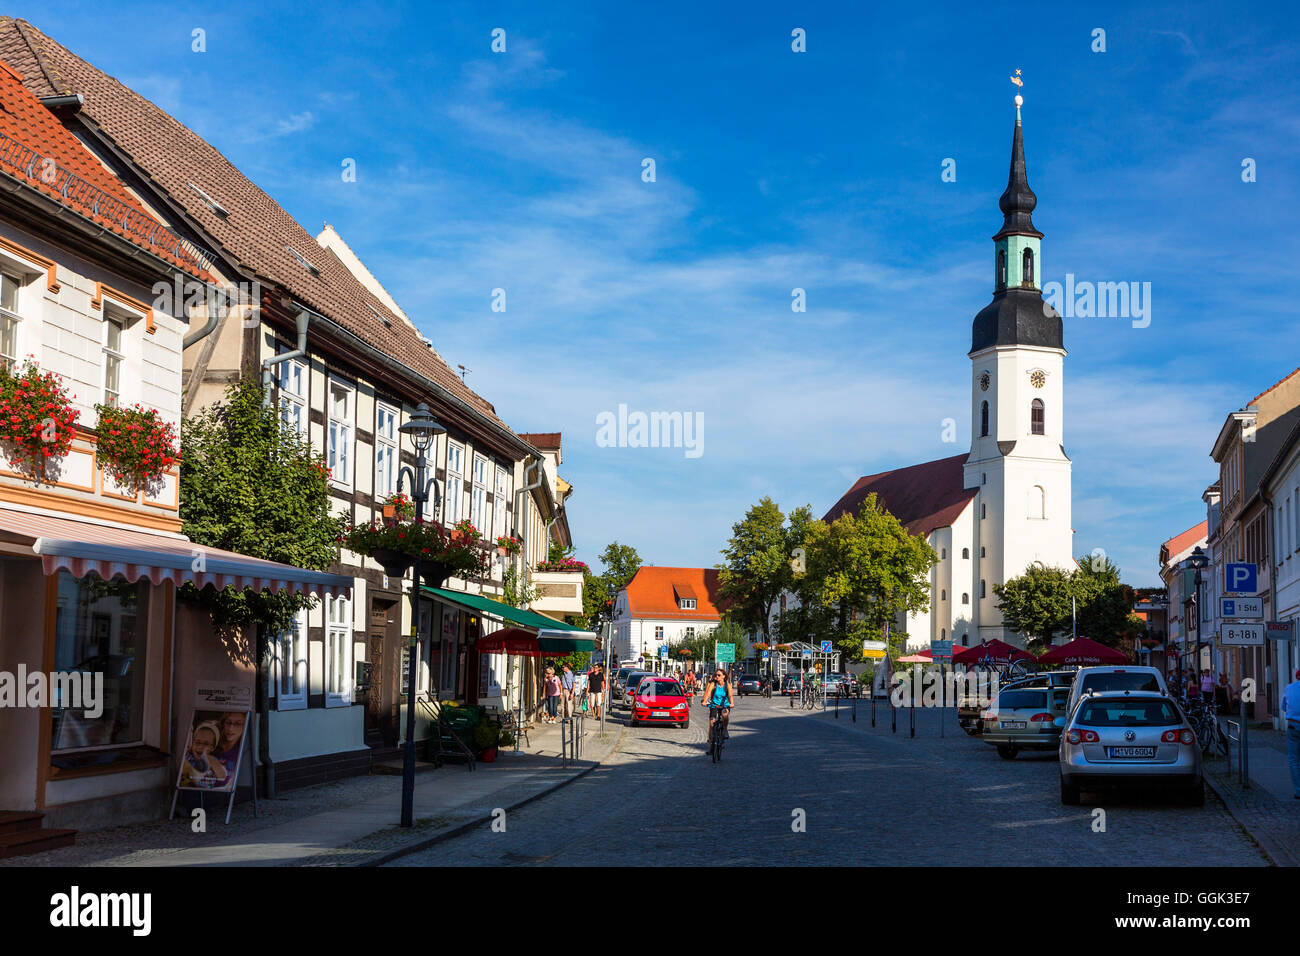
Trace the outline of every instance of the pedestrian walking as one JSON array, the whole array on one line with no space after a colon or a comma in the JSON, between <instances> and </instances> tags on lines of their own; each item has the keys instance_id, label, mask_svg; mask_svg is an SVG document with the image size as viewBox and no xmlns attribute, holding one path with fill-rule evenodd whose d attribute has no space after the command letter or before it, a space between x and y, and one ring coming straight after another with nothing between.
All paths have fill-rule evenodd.
<instances>
[{"instance_id":1,"label":"pedestrian walking","mask_svg":"<svg viewBox=\"0 0 1300 956\"><path fill-rule=\"evenodd\" d=\"M1282 698L1283 710L1287 725L1287 746L1289 767L1293 788L1293 795L1296 800L1300 800L1300 669L1294 673L1295 680L1285 688Z\"/></svg>"},{"instance_id":2,"label":"pedestrian walking","mask_svg":"<svg viewBox=\"0 0 1300 956\"><path fill-rule=\"evenodd\" d=\"M1218 681L1214 690L1216 706L1219 711L1226 714L1232 706L1232 693L1226 673L1220 672Z\"/></svg>"},{"instance_id":3,"label":"pedestrian walking","mask_svg":"<svg viewBox=\"0 0 1300 956\"><path fill-rule=\"evenodd\" d=\"M546 722L552 724L557 722L556 718L561 692L561 682L553 667L547 667L545 674L545 696L547 711Z\"/></svg>"},{"instance_id":4,"label":"pedestrian walking","mask_svg":"<svg viewBox=\"0 0 1300 956\"><path fill-rule=\"evenodd\" d=\"M561 679L563 715L565 719L574 717L576 677L569 663L565 662L562 667Z\"/></svg>"},{"instance_id":5,"label":"pedestrian walking","mask_svg":"<svg viewBox=\"0 0 1300 956\"><path fill-rule=\"evenodd\" d=\"M594 719L599 720L601 715L602 697L605 685L605 680L602 665L594 664L588 678L588 696Z\"/></svg>"},{"instance_id":6,"label":"pedestrian walking","mask_svg":"<svg viewBox=\"0 0 1300 956\"><path fill-rule=\"evenodd\" d=\"M1213 678L1209 669L1203 669L1200 681L1200 689L1202 697L1208 702L1213 698L1215 690L1215 683Z\"/></svg>"},{"instance_id":7,"label":"pedestrian walking","mask_svg":"<svg viewBox=\"0 0 1300 956\"><path fill-rule=\"evenodd\" d=\"M1199 699L1200 695L1200 684L1194 672L1187 674L1185 684L1184 695L1189 701L1193 699Z\"/></svg>"}]
</instances>

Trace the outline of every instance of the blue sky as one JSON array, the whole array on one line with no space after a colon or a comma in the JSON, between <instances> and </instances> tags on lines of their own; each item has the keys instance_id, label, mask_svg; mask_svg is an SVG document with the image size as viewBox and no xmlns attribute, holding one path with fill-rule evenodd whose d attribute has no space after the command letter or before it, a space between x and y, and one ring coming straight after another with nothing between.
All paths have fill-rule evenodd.
<instances>
[{"instance_id":1,"label":"blue sky","mask_svg":"<svg viewBox=\"0 0 1300 956\"><path fill-rule=\"evenodd\" d=\"M1057 10L1052 5L939 3L866 9L866 4L338 4L332 15L289 4L86 4L11 2L10 9L169 111L214 144L313 233L333 224L444 355L517 431L562 431L574 539L589 562L615 537L656 565L710 565L745 508L763 495L823 512L861 475L959 453L969 448L970 321L991 298L992 258L1013 123L1011 72L1023 70L1025 140L1045 277L1152 283L1150 327L1117 318L1066 319L1065 448L1073 460L1075 554L1102 547L1135 585L1155 584L1158 543L1204 518L1200 493L1216 476L1208 451L1226 415L1300 365L1296 220L1300 141L1298 16L1284 5L1177 4ZM622 404L633 410L703 413L703 455L689 459L682 449L597 447L596 416ZM958 420L957 444L940 440L946 417ZM492 29L506 30L506 53L490 52ZM790 311L793 288L806 289L807 312ZM806 30L807 53L791 52L793 28ZM506 289L506 312L490 311L492 289ZM1257 182L1242 183L1243 158L1257 161ZM207 53L191 51L193 29L206 30ZM657 182L642 182L643 158L655 159ZM941 182L943 159L956 160L956 182ZM1105 29L1106 52L1092 52L1093 29ZM356 183L339 176L346 158L356 160Z\"/></svg>"}]
</instances>

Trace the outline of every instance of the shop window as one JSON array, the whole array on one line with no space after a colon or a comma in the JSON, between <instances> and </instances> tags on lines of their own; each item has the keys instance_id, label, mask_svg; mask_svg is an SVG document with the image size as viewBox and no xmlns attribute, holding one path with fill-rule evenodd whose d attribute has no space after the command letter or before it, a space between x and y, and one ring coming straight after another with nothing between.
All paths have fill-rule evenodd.
<instances>
[{"instance_id":1,"label":"shop window","mask_svg":"<svg viewBox=\"0 0 1300 956\"><path fill-rule=\"evenodd\" d=\"M148 624L147 615L149 584L145 582L104 581L94 574L78 579L66 571L58 571L54 667L57 672L86 674L93 683L102 674L102 712L92 717L93 710L76 705L76 699L58 700L52 696L53 730L51 749L55 751L137 744L143 741L143 723Z\"/></svg>"}]
</instances>

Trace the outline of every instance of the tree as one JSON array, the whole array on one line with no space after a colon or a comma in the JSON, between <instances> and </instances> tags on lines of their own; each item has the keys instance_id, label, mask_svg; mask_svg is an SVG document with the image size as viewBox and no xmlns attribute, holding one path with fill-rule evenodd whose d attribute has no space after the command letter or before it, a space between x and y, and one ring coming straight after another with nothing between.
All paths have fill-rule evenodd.
<instances>
[{"instance_id":1,"label":"tree","mask_svg":"<svg viewBox=\"0 0 1300 956\"><path fill-rule=\"evenodd\" d=\"M1036 652L1046 647L1055 633L1070 626L1071 614L1071 575L1067 571L1035 562L1022 574L993 587L1005 626L1024 635L1029 649Z\"/></svg>"},{"instance_id":2,"label":"tree","mask_svg":"<svg viewBox=\"0 0 1300 956\"><path fill-rule=\"evenodd\" d=\"M589 630L596 631L605 623L612 619L613 603L618 593L632 578L643 563L635 548L615 542L608 544L599 557L604 569L603 574L597 575L589 571L584 573L584 623Z\"/></svg>"},{"instance_id":3,"label":"tree","mask_svg":"<svg viewBox=\"0 0 1300 956\"><path fill-rule=\"evenodd\" d=\"M1122 637L1143 633L1147 624L1132 612L1136 596L1133 589L1120 581L1119 568L1107 559L1087 556L1079 560L1078 567L1071 576L1071 591L1077 602L1076 624L1078 633L1113 647L1118 647Z\"/></svg>"},{"instance_id":4,"label":"tree","mask_svg":"<svg viewBox=\"0 0 1300 956\"><path fill-rule=\"evenodd\" d=\"M938 557L922 538L909 534L895 517L878 504L875 493L864 499L857 515L845 514L832 523L810 522L805 529L806 572L799 584L801 594L813 607L834 608L836 620L832 639L845 662L862 659L862 640L883 640L885 625L900 614L925 610L929 605L929 572ZM892 629L889 636L891 651L901 648L907 634Z\"/></svg>"},{"instance_id":5,"label":"tree","mask_svg":"<svg viewBox=\"0 0 1300 956\"><path fill-rule=\"evenodd\" d=\"M248 379L229 386L223 402L182 423L181 516L184 533L198 543L310 570L325 570L339 560L339 538L347 527L344 518L332 516L327 467L306 440L285 425L276 409L262 405L263 392L256 380ZM210 608L217 629L257 624L274 634L291 626L298 612L315 604L312 596L282 592L253 594L228 587L218 592L186 585L180 595Z\"/></svg>"},{"instance_id":6,"label":"tree","mask_svg":"<svg viewBox=\"0 0 1300 956\"><path fill-rule=\"evenodd\" d=\"M607 546L599 557L604 569L603 575L609 593L612 597L629 582L643 563L635 548L614 541Z\"/></svg>"},{"instance_id":7,"label":"tree","mask_svg":"<svg viewBox=\"0 0 1300 956\"><path fill-rule=\"evenodd\" d=\"M772 611L782 592L791 588L793 581L791 559L793 550L811 519L810 510L806 506L792 513L789 525L778 505L769 497L765 497L749 509L743 520L733 525L733 534L722 554L726 561L718 566L720 583L719 597L728 604L728 617L751 633L762 633L765 642L770 642Z\"/></svg>"}]
</instances>

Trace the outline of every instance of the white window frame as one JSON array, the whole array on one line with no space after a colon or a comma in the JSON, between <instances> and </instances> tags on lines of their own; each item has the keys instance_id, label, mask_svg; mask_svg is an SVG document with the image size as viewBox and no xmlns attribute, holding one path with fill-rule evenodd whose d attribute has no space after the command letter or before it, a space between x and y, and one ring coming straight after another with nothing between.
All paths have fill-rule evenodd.
<instances>
[{"instance_id":1,"label":"white window frame","mask_svg":"<svg viewBox=\"0 0 1300 956\"><path fill-rule=\"evenodd\" d=\"M382 499L395 493L397 489L398 470L400 467L399 438L400 410L383 402L376 402L375 438L375 474L374 495L376 499Z\"/></svg>"},{"instance_id":2,"label":"white window frame","mask_svg":"<svg viewBox=\"0 0 1300 956\"><path fill-rule=\"evenodd\" d=\"M278 384L282 419L297 435L305 440L308 438L309 416L309 387L310 375L308 363L295 358L279 363ZM281 346L280 354L290 351L287 347Z\"/></svg>"},{"instance_id":3,"label":"white window frame","mask_svg":"<svg viewBox=\"0 0 1300 956\"><path fill-rule=\"evenodd\" d=\"M353 672L354 640L351 601L348 597L328 595L326 599L326 618L324 652L324 686L326 707L350 706L353 701Z\"/></svg>"},{"instance_id":4,"label":"white window frame","mask_svg":"<svg viewBox=\"0 0 1300 956\"><path fill-rule=\"evenodd\" d=\"M481 455L475 454L473 462L473 472L471 488L471 523L481 532L485 533L489 530L487 524L488 519L486 501L486 481L488 460Z\"/></svg>"},{"instance_id":5,"label":"white window frame","mask_svg":"<svg viewBox=\"0 0 1300 956\"><path fill-rule=\"evenodd\" d=\"M494 537L502 537L509 533L507 509L510 493L510 471L498 464L496 468L495 485L494 532Z\"/></svg>"},{"instance_id":6,"label":"white window frame","mask_svg":"<svg viewBox=\"0 0 1300 956\"><path fill-rule=\"evenodd\" d=\"M447 444L447 466L446 491L444 505L444 525L454 525L462 515L461 496L463 485L463 476L464 446L449 440Z\"/></svg>"},{"instance_id":7,"label":"white window frame","mask_svg":"<svg viewBox=\"0 0 1300 956\"><path fill-rule=\"evenodd\" d=\"M15 269L0 267L0 346L0 365L11 369L19 364L22 353L21 344L24 300L25 274ZM3 286L11 287L13 291L12 309L3 305ZM12 334L12 354L6 355L3 350L3 339L8 333Z\"/></svg>"},{"instance_id":8,"label":"white window frame","mask_svg":"<svg viewBox=\"0 0 1300 956\"><path fill-rule=\"evenodd\" d=\"M327 463L330 469L332 484L350 491L354 487L355 449L356 388L337 378L329 378L326 392L326 410L328 419L327 434ZM335 396L336 390L346 395L346 410L343 418L335 415ZM346 474L340 475L338 466L341 461Z\"/></svg>"},{"instance_id":9,"label":"white window frame","mask_svg":"<svg viewBox=\"0 0 1300 956\"><path fill-rule=\"evenodd\" d=\"M696 609L696 598L679 598L679 609L686 610L692 610Z\"/></svg>"},{"instance_id":10,"label":"white window frame","mask_svg":"<svg viewBox=\"0 0 1300 956\"><path fill-rule=\"evenodd\" d=\"M308 697L308 636L306 610L299 612L293 625L280 634L272 644L274 657L271 679L270 695L276 700L276 709L283 711L306 709ZM286 677L292 678L297 690L285 692L284 683ZM289 674L285 674L286 668L291 669Z\"/></svg>"}]
</instances>

